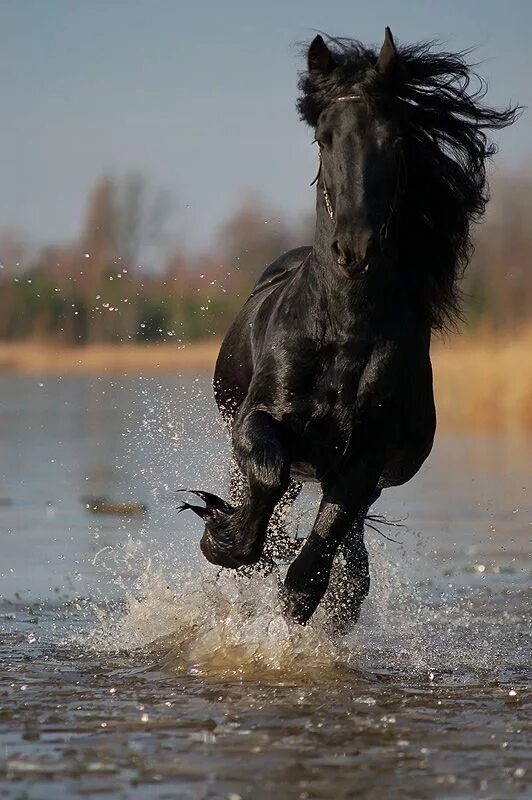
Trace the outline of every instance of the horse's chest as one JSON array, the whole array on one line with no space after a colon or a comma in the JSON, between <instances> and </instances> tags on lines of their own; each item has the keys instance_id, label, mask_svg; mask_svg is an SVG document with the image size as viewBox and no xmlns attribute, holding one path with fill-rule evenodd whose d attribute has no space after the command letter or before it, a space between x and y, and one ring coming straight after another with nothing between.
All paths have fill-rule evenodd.
<instances>
[{"instance_id":1,"label":"horse's chest","mask_svg":"<svg viewBox=\"0 0 532 800\"><path fill-rule=\"evenodd\" d=\"M300 435L296 438L293 456L292 473L294 477L305 480L315 480L317 476L325 472L344 455L352 438L352 414L345 412L339 415L334 406L327 410L321 405L315 414L308 418L300 430Z\"/></svg>"},{"instance_id":2,"label":"horse's chest","mask_svg":"<svg viewBox=\"0 0 532 800\"><path fill-rule=\"evenodd\" d=\"M356 412L356 386L349 387L332 384L322 384L315 387L314 396L308 401L307 412L299 420L299 441L301 452L313 464L335 460L344 453L351 438Z\"/></svg>"},{"instance_id":3,"label":"horse's chest","mask_svg":"<svg viewBox=\"0 0 532 800\"><path fill-rule=\"evenodd\" d=\"M312 462L333 462L346 453L355 436L355 428L360 436L360 424L369 433L374 424L382 425L389 405L386 392L380 384L381 369L374 369L372 358L347 359L343 353L315 372L315 381L311 391L300 397L301 402L296 413L300 423L299 430L302 451L310 454Z\"/></svg>"},{"instance_id":4,"label":"horse's chest","mask_svg":"<svg viewBox=\"0 0 532 800\"><path fill-rule=\"evenodd\" d=\"M311 416L312 421L317 425L323 425L333 428L343 428L346 424L347 420L352 418L356 407L359 383L362 369L353 368L341 371L334 365L329 369L324 370L322 374L318 376L313 394Z\"/></svg>"},{"instance_id":5,"label":"horse's chest","mask_svg":"<svg viewBox=\"0 0 532 800\"><path fill-rule=\"evenodd\" d=\"M316 444L319 452L325 452L336 453L345 449L345 444L350 438L356 414L354 399L351 403L342 402L338 393L333 400L333 394L334 390L330 390L330 395L328 399L328 406L324 404L317 405L315 411L306 424L305 437Z\"/></svg>"},{"instance_id":6,"label":"horse's chest","mask_svg":"<svg viewBox=\"0 0 532 800\"><path fill-rule=\"evenodd\" d=\"M364 343L350 343L343 345L334 342L323 348L306 354L306 359L294 360L287 384L290 425L298 443L296 449L309 456L308 461L330 461L345 453L352 439L355 426L362 418L369 423L374 415L367 413L368 407L379 406L379 385L378 376L381 370L373 368L372 350ZM302 375L307 382L302 385Z\"/></svg>"}]
</instances>

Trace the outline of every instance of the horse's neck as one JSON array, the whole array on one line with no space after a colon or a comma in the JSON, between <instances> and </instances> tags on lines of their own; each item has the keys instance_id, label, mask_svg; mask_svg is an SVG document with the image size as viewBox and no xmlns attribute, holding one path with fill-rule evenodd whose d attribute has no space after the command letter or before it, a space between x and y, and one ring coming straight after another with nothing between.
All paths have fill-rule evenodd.
<instances>
[{"instance_id":1,"label":"horse's neck","mask_svg":"<svg viewBox=\"0 0 532 800\"><path fill-rule=\"evenodd\" d=\"M334 224L328 215L323 198L319 191L316 213L316 222L312 256L314 261L325 269L328 269L330 274L334 274L338 271L338 267L333 256L331 245Z\"/></svg>"},{"instance_id":2,"label":"horse's neck","mask_svg":"<svg viewBox=\"0 0 532 800\"><path fill-rule=\"evenodd\" d=\"M311 295L319 304L321 309L327 309L327 317L338 327L350 327L356 317L359 324L370 312L365 279L358 277L353 280L337 262L331 247L333 226L322 199L318 198L317 215L314 242L306 272Z\"/></svg>"},{"instance_id":3,"label":"horse's neck","mask_svg":"<svg viewBox=\"0 0 532 800\"><path fill-rule=\"evenodd\" d=\"M337 262L331 247L333 225L319 192L318 196L316 228L313 248L305 273L308 301L307 314L322 320L324 325L331 328L331 334L352 339L372 339L388 335L411 321L413 313L401 288L395 282L390 274L380 276L370 270L367 275L350 276Z\"/></svg>"}]
</instances>

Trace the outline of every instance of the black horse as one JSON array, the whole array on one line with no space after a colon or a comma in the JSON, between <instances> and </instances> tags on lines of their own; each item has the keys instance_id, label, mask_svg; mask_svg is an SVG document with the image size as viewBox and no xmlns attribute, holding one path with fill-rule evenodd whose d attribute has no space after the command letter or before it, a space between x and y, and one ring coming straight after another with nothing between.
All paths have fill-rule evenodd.
<instances>
[{"instance_id":1,"label":"black horse","mask_svg":"<svg viewBox=\"0 0 532 800\"><path fill-rule=\"evenodd\" d=\"M211 563L230 568L259 564L268 550L267 535L272 516L280 516L297 492L297 481L319 481L323 495L313 529L289 567L284 583L284 600L289 618L305 624L327 592L332 569L342 575L330 594L337 628L343 631L356 617L369 588L368 558L362 535L368 509L384 488L400 485L413 478L431 451L436 424L430 355L431 332L447 327L458 315L460 295L458 283L471 251L470 223L481 218L487 199L485 162L496 150L485 132L512 124L518 108L496 111L483 105L483 84L470 93L471 70L462 54L435 53L431 44L396 47L388 27L380 53L351 40L314 38L308 49L308 69L300 78L299 114L313 129L320 152L314 244L285 253L267 268L224 339L216 366L214 386L217 403L230 425L241 485L231 504L208 492L195 492L205 501L205 508L184 503L206 522L200 548Z\"/></svg>"}]
</instances>

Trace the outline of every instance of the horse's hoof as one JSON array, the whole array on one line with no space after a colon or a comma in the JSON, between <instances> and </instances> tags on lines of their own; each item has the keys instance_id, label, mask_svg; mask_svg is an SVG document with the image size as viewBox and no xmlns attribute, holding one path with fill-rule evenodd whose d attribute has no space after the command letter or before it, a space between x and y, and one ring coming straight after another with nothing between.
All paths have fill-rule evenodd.
<instances>
[{"instance_id":1,"label":"horse's hoof","mask_svg":"<svg viewBox=\"0 0 532 800\"><path fill-rule=\"evenodd\" d=\"M327 587L327 582L319 579L319 575L307 579L303 584L294 581L294 574L289 572L286 576L281 597L281 602L283 606L284 612L288 619L298 624L305 625L313 615L324 595Z\"/></svg>"},{"instance_id":2,"label":"horse's hoof","mask_svg":"<svg viewBox=\"0 0 532 800\"><path fill-rule=\"evenodd\" d=\"M211 493L199 490L179 490L189 491L202 499L205 503L205 508L184 502L178 507L178 511L191 510L199 516L205 523L205 528L200 543L200 548L203 554L209 562L217 566L232 569L254 565L259 561L263 546L258 538L250 536L250 523L242 507L236 508L221 498Z\"/></svg>"},{"instance_id":3,"label":"horse's hoof","mask_svg":"<svg viewBox=\"0 0 532 800\"><path fill-rule=\"evenodd\" d=\"M305 594L301 593L288 593L285 586L281 592L281 603L284 615L292 622L301 625L306 625L319 604L319 600L315 602Z\"/></svg>"}]
</instances>

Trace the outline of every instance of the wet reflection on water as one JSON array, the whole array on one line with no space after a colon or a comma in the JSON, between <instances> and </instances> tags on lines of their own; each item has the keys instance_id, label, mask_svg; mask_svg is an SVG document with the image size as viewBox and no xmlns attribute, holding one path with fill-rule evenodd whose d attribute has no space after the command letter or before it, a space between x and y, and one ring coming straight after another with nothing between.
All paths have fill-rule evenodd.
<instances>
[{"instance_id":1,"label":"wet reflection on water","mask_svg":"<svg viewBox=\"0 0 532 800\"><path fill-rule=\"evenodd\" d=\"M528 796L531 785L531 664L530 561L532 522L530 491L531 440L439 436L437 447L421 474L407 486L387 492L377 510L393 518L405 518L406 530L382 528L398 545L369 531L373 588L355 633L336 643L328 640L319 613L309 628L287 625L279 609L275 578L243 581L204 564L198 554L200 522L175 514L175 488L186 483L225 491L226 437L213 409L207 378L98 380L85 378L39 379L2 375L0 379L0 534L2 538L0 703L0 796L69 797L95 792L101 796L206 798L497 797ZM89 515L81 499L87 495L148 504L148 514L129 518ZM295 509L292 522L302 533L311 523L315 497L308 490Z\"/></svg>"}]
</instances>

